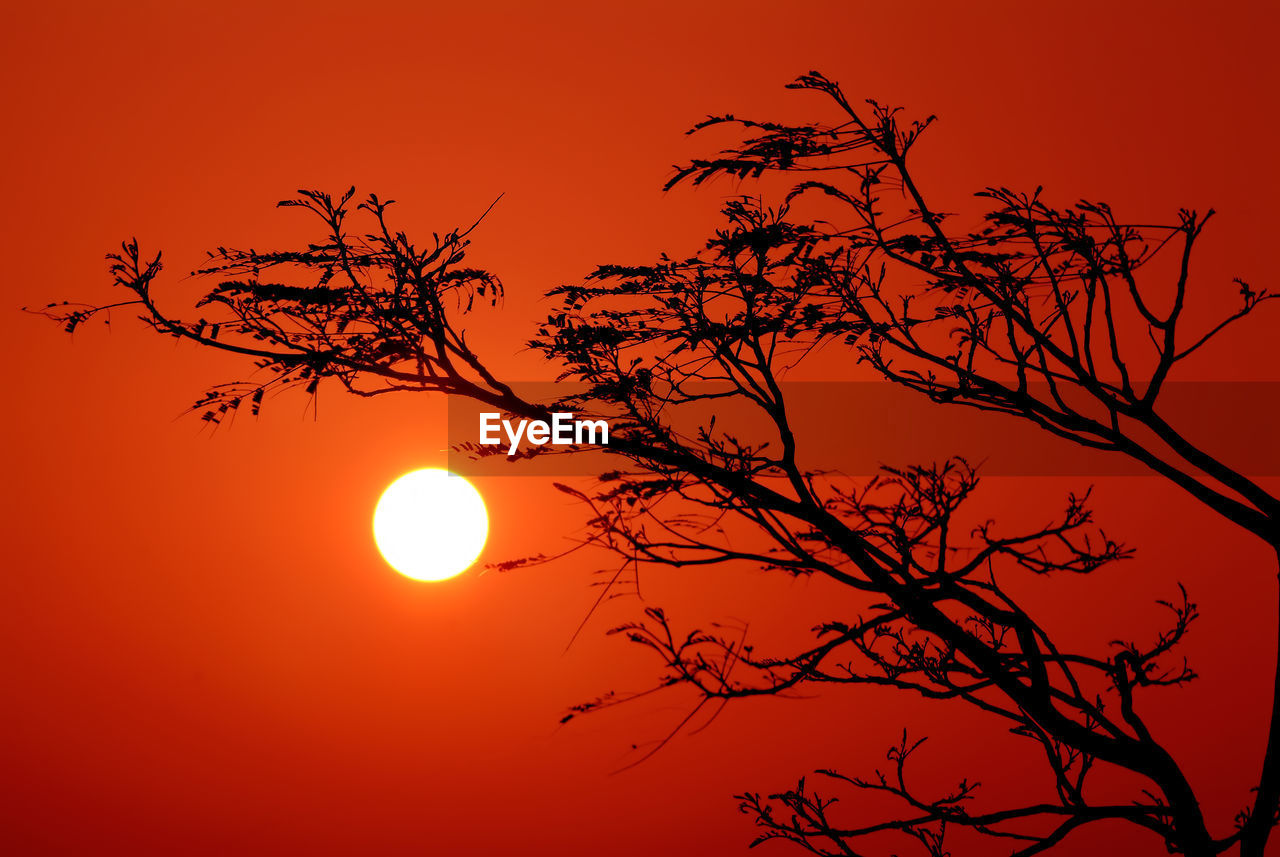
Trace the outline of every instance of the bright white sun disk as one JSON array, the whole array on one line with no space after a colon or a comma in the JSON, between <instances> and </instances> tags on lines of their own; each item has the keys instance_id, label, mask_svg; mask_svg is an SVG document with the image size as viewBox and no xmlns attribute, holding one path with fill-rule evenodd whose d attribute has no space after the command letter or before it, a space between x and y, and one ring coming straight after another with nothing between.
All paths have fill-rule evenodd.
<instances>
[{"instance_id":1,"label":"bright white sun disk","mask_svg":"<svg viewBox=\"0 0 1280 857\"><path fill-rule=\"evenodd\" d=\"M488 518L484 502L477 490L465 479L442 469L423 469L408 473L395 481L384 491L374 512L373 527L376 544L386 561L402 575L421 581L438 581L454 577L468 568L478 557L484 545L488 530Z\"/></svg>"}]
</instances>

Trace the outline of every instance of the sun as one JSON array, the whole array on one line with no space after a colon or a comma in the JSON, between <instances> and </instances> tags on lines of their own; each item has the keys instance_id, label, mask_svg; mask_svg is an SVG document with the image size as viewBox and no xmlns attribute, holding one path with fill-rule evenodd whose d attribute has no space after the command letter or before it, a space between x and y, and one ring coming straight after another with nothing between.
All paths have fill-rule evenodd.
<instances>
[{"instance_id":1,"label":"sun","mask_svg":"<svg viewBox=\"0 0 1280 857\"><path fill-rule=\"evenodd\" d=\"M488 530L488 516L482 497L469 481L442 469L431 468L413 471L397 479L383 493L374 511L373 528L375 542L386 561L398 572L414 580L439 581L454 577L467 569L478 557L484 545Z\"/></svg>"}]
</instances>

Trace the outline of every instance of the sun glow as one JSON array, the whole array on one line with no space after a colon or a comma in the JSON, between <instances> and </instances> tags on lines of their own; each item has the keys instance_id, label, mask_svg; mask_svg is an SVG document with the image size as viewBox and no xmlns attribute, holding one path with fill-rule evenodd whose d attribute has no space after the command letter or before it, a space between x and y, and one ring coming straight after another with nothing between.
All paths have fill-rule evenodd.
<instances>
[{"instance_id":1,"label":"sun glow","mask_svg":"<svg viewBox=\"0 0 1280 857\"><path fill-rule=\"evenodd\" d=\"M454 577L467 569L478 557L484 545L488 530L488 516L483 500L477 490L465 479L442 469L423 469L408 473L395 481L384 491L374 512L373 527L375 542L386 561L401 574L416 580L439 581Z\"/></svg>"}]
</instances>

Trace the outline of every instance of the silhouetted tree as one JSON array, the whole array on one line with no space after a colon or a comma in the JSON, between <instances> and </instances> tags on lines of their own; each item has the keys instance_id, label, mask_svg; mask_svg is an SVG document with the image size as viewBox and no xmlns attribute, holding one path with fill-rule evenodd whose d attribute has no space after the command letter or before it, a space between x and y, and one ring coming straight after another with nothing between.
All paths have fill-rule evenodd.
<instances>
[{"instance_id":1,"label":"silhouetted tree","mask_svg":"<svg viewBox=\"0 0 1280 857\"><path fill-rule=\"evenodd\" d=\"M1027 803L978 808L978 785L968 779L939 794L917 787L908 768L922 743L905 735L889 754L891 768L866 778L819 771L832 788L897 800L903 811L876 823L851 823L805 780L782 794L739 796L766 839L790 840L816 854L857 855L905 836L935 857L952 852L956 833L984 853L1001 846L1020 856L1045 852L1081 825L1119 819L1150 831L1177 853L1260 855L1276 819L1280 764L1273 725L1252 803L1229 824L1208 820L1176 760L1146 726L1151 690L1192 680L1194 672L1173 653L1197 615L1180 585L1165 627L1103 651L1067 649L1017 599L1018 575L1091 574L1131 554L1094 527L1085 496L1069 496L1059 517L1029 532L1003 532L993 523L963 523L978 476L964 460L887 469L870 481L805 470L780 378L817 348L843 347L888 379L941 401L1012 414L1077 443L1130 456L1280 550L1280 504L1265 490L1186 438L1159 415L1160 394L1175 365L1271 296L1240 283L1240 309L1202 330L1183 332L1191 249L1209 217L1183 211L1169 228L1126 226L1102 203L1054 209L1035 194L989 188L984 228L963 232L930 206L908 169L908 153L928 125L874 102L855 108L835 84L813 72L792 85L828 95L838 114L834 124L783 125L717 116L698 126L736 124L748 131L742 144L679 170L671 184L726 174L748 179L770 171L807 174L776 209L745 197L727 204L722 226L694 258L599 268L582 283L552 290L560 303L531 341L574 390L553 401L529 401L491 371L468 343L462 323L477 303L499 300L499 279L463 264L470 229L450 231L421 246L388 223L388 202L307 191L281 205L304 207L324 224L324 237L298 250L216 250L197 273L217 278L190 321L164 311L152 295L161 257L147 261L134 240L110 257L116 282L132 296L108 307L59 305L45 311L72 328L110 308L135 307L157 332L254 359L261 379L215 387L195 405L214 424L246 405L256 414L267 389L333 380L364 397L408 389L468 397L519 417L543 419L563 409L612 421L611 454L622 463L586 490L560 485L588 508L585 545L615 553L620 575L649 566L683 567L745 562L793 575L821 574L863 598L863 610L819 625L812 645L796 653L761 655L738 634L680 629L656 606L618 630L657 653L667 668L659 686L692 686L704 705L828 684L885 686L974 707L1038 748L1054 788ZM1181 254L1172 283L1145 280L1144 264L1165 246ZM798 205L815 192L825 198L824 218L798 216ZM745 431L725 404L734 403L761 420ZM627 700L608 696L573 708L569 717Z\"/></svg>"}]
</instances>

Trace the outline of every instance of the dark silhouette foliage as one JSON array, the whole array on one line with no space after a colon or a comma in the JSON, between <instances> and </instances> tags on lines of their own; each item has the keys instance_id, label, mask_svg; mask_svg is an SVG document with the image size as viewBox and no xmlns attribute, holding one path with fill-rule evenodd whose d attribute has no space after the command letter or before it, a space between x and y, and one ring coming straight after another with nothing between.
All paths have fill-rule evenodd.
<instances>
[{"instance_id":1,"label":"dark silhouette foliage","mask_svg":"<svg viewBox=\"0 0 1280 857\"><path fill-rule=\"evenodd\" d=\"M888 379L938 401L1014 415L1079 444L1132 457L1242 528L1280 550L1280 501L1161 418L1161 393L1176 365L1273 296L1237 280L1239 308L1200 328L1186 312L1191 252L1210 216L1184 210L1170 226L1129 225L1101 202L1054 207L1042 195L992 187L977 195L987 209L979 229L963 230L930 204L909 169L909 154L930 124L873 101L855 107L829 79L811 72L792 85L825 96L836 118L829 124L782 125L723 116L700 124L742 128L741 144L678 169L670 184L798 173L791 191L777 207L746 196L727 203L722 224L698 255L646 265L600 267L581 283L552 290L558 304L529 343L573 383L559 401L526 401L470 348L463 325L469 311L502 295L497 277L463 265L471 229L449 231L419 245L389 223L388 202L307 191L281 205L302 207L320 220L325 234L304 248L275 252L218 248L197 273L215 279L190 321L166 314L152 295L161 257L147 260L132 240L111 257L115 281L132 296L108 307L53 305L46 311L72 329L106 309L133 306L158 333L246 356L266 374L210 390L194 407L215 424L247 404L255 413L269 388L297 385L312 393L327 378L362 396L415 390L467 397L526 419L565 409L611 421L617 467L587 488L560 486L586 509L586 546L617 556L617 579L645 568L748 563L784 574L825 576L864 599L863 612L824 622L803 651L763 654L727 628L682 630L657 606L615 631L654 652L666 668L658 685L695 688L703 706L830 685L889 687L983 712L1033 748L1053 785L1051 792L1019 804L987 806L975 780L938 793L917 786L911 772L927 745L905 733L888 754L889 769L862 777L825 769L782 792L738 796L763 840L786 840L821 855L895 854L904 841L935 857L963 848L1028 856L1049 850L1079 827L1110 820L1137 825L1177 854L1261 856L1280 802L1280 727L1273 724L1249 805L1233 819L1207 819L1178 761L1146 725L1160 688L1195 679L1176 649L1198 616L1196 606L1175 580L1163 596L1168 622L1097 651L1068 648L1018 600L1020 575L1098 574L1132 553L1095 526L1086 495L1068 497L1056 517L1027 532L1007 532L971 508L979 475L963 459L890 468L868 481L805 470L780 379L817 349L841 348ZM726 400L747 408L768 427L761 437L695 415ZM898 813L854 824L840 809L869 795L896 803ZM608 696L570 709L565 719L627 700ZM1163 252L1174 259L1168 277L1148 264ZM801 214L815 195L824 217Z\"/></svg>"}]
</instances>

